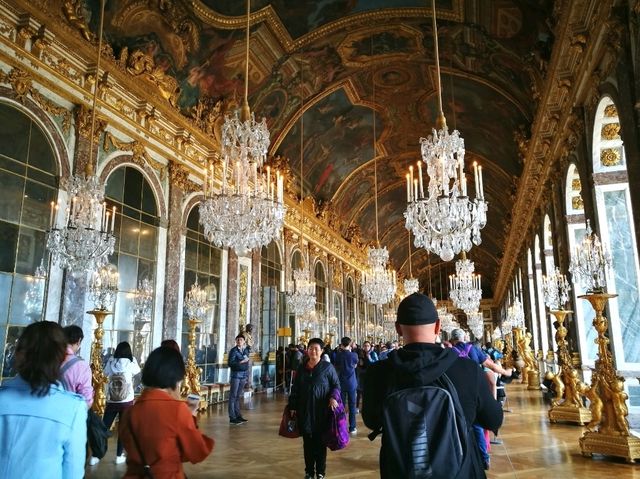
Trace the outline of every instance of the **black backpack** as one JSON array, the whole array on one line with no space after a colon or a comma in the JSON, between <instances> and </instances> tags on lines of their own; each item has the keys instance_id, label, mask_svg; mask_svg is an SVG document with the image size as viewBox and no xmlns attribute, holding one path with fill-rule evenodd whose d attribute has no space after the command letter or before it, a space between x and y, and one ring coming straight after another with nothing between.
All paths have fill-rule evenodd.
<instances>
[{"instance_id":1,"label":"black backpack","mask_svg":"<svg viewBox=\"0 0 640 479\"><path fill-rule=\"evenodd\" d=\"M382 477L386 477L383 471L393 471L393 477L412 479L428 478L433 479L450 479L458 477L463 478L469 473L467 461L471 460L469 452L473 445L468 443L474 440L470 432L455 388L445 373L439 379L429 385L396 390L385 398L383 409L383 419L382 423L383 441L381 456Z\"/></svg>"}]
</instances>

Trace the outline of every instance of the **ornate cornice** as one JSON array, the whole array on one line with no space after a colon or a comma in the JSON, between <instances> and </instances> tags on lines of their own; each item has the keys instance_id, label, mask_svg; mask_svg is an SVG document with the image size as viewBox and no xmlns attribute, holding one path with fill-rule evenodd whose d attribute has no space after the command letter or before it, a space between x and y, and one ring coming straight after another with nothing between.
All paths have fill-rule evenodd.
<instances>
[{"instance_id":1,"label":"ornate cornice","mask_svg":"<svg viewBox=\"0 0 640 479\"><path fill-rule=\"evenodd\" d=\"M584 121L581 112L572 106L583 105L590 110L596 103L600 94L598 88L615 64L615 53L620 47L621 23L612 16L613 0L590 1L580 0L571 2L561 2L565 7L555 29L556 44L548 67L544 90L532 128L532 136L526 147L525 166L519 185L517 196L512 211L513 220L510 225L503 258L494 288L494 301L496 305L503 300L519 256L528 237L521 232L531 230L548 189L547 182L557 162L568 162L569 155L574 151L580 138L584 133ZM588 79L585 83L576 79Z\"/></svg>"}]
</instances>

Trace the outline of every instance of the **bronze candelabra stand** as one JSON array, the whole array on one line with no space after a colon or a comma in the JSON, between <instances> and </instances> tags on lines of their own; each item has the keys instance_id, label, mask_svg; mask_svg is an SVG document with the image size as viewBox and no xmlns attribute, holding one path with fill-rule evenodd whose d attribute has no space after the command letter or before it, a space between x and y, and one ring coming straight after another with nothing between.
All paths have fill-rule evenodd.
<instances>
[{"instance_id":1,"label":"bronze candelabra stand","mask_svg":"<svg viewBox=\"0 0 640 479\"><path fill-rule=\"evenodd\" d=\"M596 342L598 349L598 359L596 360L590 388L583 385L582 392L590 401L591 420L587 426L587 430L579 440L582 455L589 456L595 453L625 458L627 462L631 462L635 459L640 458L640 439L630 435L627 418L628 412L626 401L628 397L624 390L624 378L616 374L611 354L608 347L609 339L605 336L608 329L608 321L602 314L608 300L618 295L597 292L579 296L590 302L596 313L593 323L598 335Z\"/></svg>"},{"instance_id":2,"label":"bronze candelabra stand","mask_svg":"<svg viewBox=\"0 0 640 479\"><path fill-rule=\"evenodd\" d=\"M540 374L537 361L530 347L531 335L525 332L525 328L516 327L513 331L519 355L525 365L522 369L522 381L528 383L527 390L540 390Z\"/></svg>"},{"instance_id":3,"label":"bronze candelabra stand","mask_svg":"<svg viewBox=\"0 0 640 479\"><path fill-rule=\"evenodd\" d=\"M113 313L104 309L95 309L86 312L95 317L97 326L94 331L94 339L91 346L90 363L92 374L92 386L94 390L94 399L92 408L98 416L103 417L106 405L106 400L105 387L107 383L107 378L104 373L102 357L104 329L103 324L106 317Z\"/></svg>"},{"instance_id":4,"label":"bronze candelabra stand","mask_svg":"<svg viewBox=\"0 0 640 479\"><path fill-rule=\"evenodd\" d=\"M566 339L567 329L564 324L566 316L573 311L563 310L550 310L557 320L556 327L556 340L558 347L558 358L560 369L557 374L553 375L552 380L555 386L555 396L552 402L552 407L548 412L549 418L552 423L559 421L571 422L583 425L591 421L591 411L583 406L581 391L584 387L578 376L578 372L573 368L571 356Z\"/></svg>"},{"instance_id":5,"label":"bronze candelabra stand","mask_svg":"<svg viewBox=\"0 0 640 479\"><path fill-rule=\"evenodd\" d=\"M504 345L505 343L504 364L504 368L514 368L513 351L513 333L505 333L505 338Z\"/></svg>"},{"instance_id":6,"label":"bronze candelabra stand","mask_svg":"<svg viewBox=\"0 0 640 479\"><path fill-rule=\"evenodd\" d=\"M181 390L181 395L186 396L189 394L193 394L200 395L201 392L200 377L202 369L197 366L196 361L196 326L203 322L191 316L188 320L189 327L188 344L188 351L185 378ZM199 409L206 409L208 405L206 399L202 398L201 397Z\"/></svg>"}]
</instances>

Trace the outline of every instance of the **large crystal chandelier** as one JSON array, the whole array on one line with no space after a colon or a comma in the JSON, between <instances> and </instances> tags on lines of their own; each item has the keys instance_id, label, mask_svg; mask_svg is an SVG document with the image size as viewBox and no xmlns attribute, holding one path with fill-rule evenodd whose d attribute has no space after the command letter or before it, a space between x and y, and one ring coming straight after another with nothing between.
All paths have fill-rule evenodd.
<instances>
[{"instance_id":1,"label":"large crystal chandelier","mask_svg":"<svg viewBox=\"0 0 640 479\"><path fill-rule=\"evenodd\" d=\"M474 263L466 258L463 251L463 258L456 262L456 275L449 275L449 294L454 306L469 314L478 310L482 295L481 284L481 276L474 273Z\"/></svg>"},{"instance_id":2,"label":"large crystal chandelier","mask_svg":"<svg viewBox=\"0 0 640 479\"><path fill-rule=\"evenodd\" d=\"M108 263L108 256L113 253L115 242L114 229L115 207L109 211L104 200L104 185L93 172L93 153L97 96L99 88L99 76L101 56L104 0L101 7L98 49L92 106L89 155L84 174L77 174L61 181L62 185L68 192L69 202L62 225L57 226L57 205L51 203L50 229L47 233L46 247L50 252L53 263L76 274L96 271Z\"/></svg>"},{"instance_id":3,"label":"large crystal chandelier","mask_svg":"<svg viewBox=\"0 0 640 479\"><path fill-rule=\"evenodd\" d=\"M455 316L449 311L447 305L442 303L437 309L438 317L440 320L441 331L442 330L449 333L454 329L459 327L459 325L455 319Z\"/></svg>"},{"instance_id":4,"label":"large crystal chandelier","mask_svg":"<svg viewBox=\"0 0 640 479\"><path fill-rule=\"evenodd\" d=\"M474 163L474 170L476 198L472 201L467 194L467 182L464 170L464 141L457 130L449 133L442 107L442 94L436 19L435 0L432 0L433 14L433 31L436 59L439 112L435 127L429 137L420 139L422 160L426 165L426 173L428 177L427 195L425 195L423 180L422 162L418 162L416 179L412 166L406 176L407 184L407 209L404 214L406 221L406 228L412 231L415 237L414 244L418 247L422 247L438 255L445 261L450 261L457 254L481 243L480 231L486 224L487 203L484 199L481 167Z\"/></svg>"},{"instance_id":5,"label":"large crystal chandelier","mask_svg":"<svg viewBox=\"0 0 640 479\"><path fill-rule=\"evenodd\" d=\"M475 337L478 339L482 338L484 330L484 324L482 314L480 311L474 311L467 314L467 323L469 328Z\"/></svg>"},{"instance_id":6,"label":"large crystal chandelier","mask_svg":"<svg viewBox=\"0 0 640 479\"><path fill-rule=\"evenodd\" d=\"M596 234L592 232L589 220L587 220L586 227L586 233L580 245L576 247L575 252L571 259L569 270L573 276L574 282L577 280L586 288L588 293L601 293L605 291L606 285L606 272L611 266L612 261L610 255L603 246L600 240Z\"/></svg>"},{"instance_id":7,"label":"large crystal chandelier","mask_svg":"<svg viewBox=\"0 0 640 479\"><path fill-rule=\"evenodd\" d=\"M211 305L208 299L207 290L200 287L196 277L196 280L187 293L184 302L184 306L185 312L190 320L200 322L205 319L207 312Z\"/></svg>"},{"instance_id":8,"label":"large crystal chandelier","mask_svg":"<svg viewBox=\"0 0 640 479\"><path fill-rule=\"evenodd\" d=\"M246 47L245 70L245 90L244 101L240 112L227 116L222 127L221 153L223 166L220 193L214 191L214 180L213 167L208 168L204 189L205 200L200 205L200 221L203 226L205 236L218 247L229 247L239 253L255 248L265 246L280 235L284 221L286 209L283 199L283 178L277 170L272 172L269 167L263 168L270 142L266 121L257 122L248 105L250 0L247 1Z\"/></svg>"},{"instance_id":9,"label":"large crystal chandelier","mask_svg":"<svg viewBox=\"0 0 640 479\"><path fill-rule=\"evenodd\" d=\"M301 107L302 113L301 117L300 138L300 208L301 216L300 239L300 261L299 268L293 271L293 281L289 283L287 298L287 302L291 311L296 316L302 315L315 309L316 299L316 284L311 273L310 268L305 268L302 257L303 233L305 217L303 204L304 196L304 171L303 167L304 163L304 94L301 90Z\"/></svg>"},{"instance_id":10,"label":"large crystal chandelier","mask_svg":"<svg viewBox=\"0 0 640 479\"><path fill-rule=\"evenodd\" d=\"M511 305L507 308L507 323L510 328L524 328L525 324L524 323L524 311L520 299L516 298Z\"/></svg>"},{"instance_id":11,"label":"large crystal chandelier","mask_svg":"<svg viewBox=\"0 0 640 479\"><path fill-rule=\"evenodd\" d=\"M108 311L112 308L116 298L118 290L118 281L119 277L117 269L113 264L109 264L102 267L97 271L93 273L89 283L89 297L94 303L96 309L104 311Z\"/></svg>"},{"instance_id":12,"label":"large crystal chandelier","mask_svg":"<svg viewBox=\"0 0 640 479\"><path fill-rule=\"evenodd\" d=\"M376 242L376 248L369 248L368 253L368 271L364 272L361 283L361 288L365 301L372 304L381 305L388 303L392 300L396 292L396 271L387 266L389 258L389 253L386 247L380 247L379 234L377 180L376 117L376 112L374 108L373 113L373 145L374 167L374 194L375 216ZM373 86L373 101L375 104L375 80Z\"/></svg>"},{"instance_id":13,"label":"large crystal chandelier","mask_svg":"<svg viewBox=\"0 0 640 479\"><path fill-rule=\"evenodd\" d=\"M556 266L554 274L547 276L543 276L543 291L545 303L551 310L564 310L564 307L569 298L568 293L570 288L565 275L560 273L559 269Z\"/></svg>"},{"instance_id":14,"label":"large crystal chandelier","mask_svg":"<svg viewBox=\"0 0 640 479\"><path fill-rule=\"evenodd\" d=\"M413 278L412 271L412 262L411 239L411 233L409 230L408 241L408 251L409 273L409 277L404 280L404 287L405 295L408 296L418 291L419 289L419 282L417 278Z\"/></svg>"}]
</instances>

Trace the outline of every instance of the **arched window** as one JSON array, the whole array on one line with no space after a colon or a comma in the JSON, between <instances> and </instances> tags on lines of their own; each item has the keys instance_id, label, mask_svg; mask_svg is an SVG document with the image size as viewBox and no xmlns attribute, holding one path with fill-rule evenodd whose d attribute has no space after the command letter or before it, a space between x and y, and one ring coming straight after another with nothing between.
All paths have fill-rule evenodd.
<instances>
[{"instance_id":1,"label":"arched window","mask_svg":"<svg viewBox=\"0 0 640 479\"><path fill-rule=\"evenodd\" d=\"M321 261L317 261L315 265L314 275L316 283L316 311L319 322L323 322L326 316L327 306L327 285L325 269Z\"/></svg>"},{"instance_id":2,"label":"arched window","mask_svg":"<svg viewBox=\"0 0 640 479\"><path fill-rule=\"evenodd\" d=\"M46 231L50 226L50 203L57 199L57 181L58 169L50 141L37 124L16 108L0 103L0 191L0 291L0 349L3 353L0 363L1 378L15 375L14 362L15 346L23 328L30 323L43 319L43 307L46 289L46 277L34 277L39 264L47 267L45 253Z\"/></svg>"},{"instance_id":3,"label":"arched window","mask_svg":"<svg viewBox=\"0 0 640 479\"><path fill-rule=\"evenodd\" d=\"M146 279L151 283L155 298L157 251L159 219L156 199L150 184L136 167L124 166L114 170L107 179L105 187L105 198L109 207L116 206L117 211L114 228L116 239L114 252L109 261L118 268L118 293L112 321L105 321L105 334L103 344L107 354L111 354L119 342L126 341L131 345L134 355L143 362L149 352L152 333L155 301L153 301L148 318L134 318L133 311L136 288Z\"/></svg>"},{"instance_id":4,"label":"arched window","mask_svg":"<svg viewBox=\"0 0 640 479\"><path fill-rule=\"evenodd\" d=\"M259 346L261 352L265 354L270 351L275 351L275 346L276 330L278 326L278 314L280 302L280 292L283 275L282 274L283 269L280 252L276 242L272 241L267 247L262 247L261 254L261 297L260 342Z\"/></svg>"},{"instance_id":5,"label":"arched window","mask_svg":"<svg viewBox=\"0 0 640 479\"><path fill-rule=\"evenodd\" d=\"M553 274L555 270L554 250L553 239L553 233L550 219L548 213L544 218L543 225L544 267L547 275ZM540 296L540 301L542 304L543 318L545 318L545 322L549 321L549 327L553 329L551 326L555 319L551 319L550 313L546 312L544 296ZM552 343L550 347L555 351L556 347L555 334L550 334L550 340Z\"/></svg>"},{"instance_id":6,"label":"arched window","mask_svg":"<svg viewBox=\"0 0 640 479\"><path fill-rule=\"evenodd\" d=\"M541 349L545 354L549 348L548 337L548 327L545 308L542 284L542 253L539 235L536 235L534 239L534 254L533 259L535 286L535 304L537 309L536 311L539 324L540 341L539 342L539 349Z\"/></svg>"},{"instance_id":7,"label":"arched window","mask_svg":"<svg viewBox=\"0 0 640 479\"><path fill-rule=\"evenodd\" d=\"M604 97L598 106L594 123L593 142L593 178L595 189L598 229L603 243L612 256L612 271L607 276L607 291L615 293L619 296L609 302L612 338L614 352L618 369L640 369L640 349L636 346L640 340L640 322L638 316L640 301L638 284L639 270L636 237L632 221L633 216L629 194L629 185L626 172L626 158L622 135L624 131L620 123L616 106L610 97Z\"/></svg>"},{"instance_id":8,"label":"arched window","mask_svg":"<svg viewBox=\"0 0 640 479\"><path fill-rule=\"evenodd\" d=\"M187 219L185 245L184 298L197 279L199 286L206 292L209 305L204 321L196 329L196 363L202 370L201 381L213 384L217 379L217 370L216 366L220 336L220 313L219 294L221 290L221 272L222 250L212 245L205 236L203 228L199 220L199 207L194 206L191 210ZM183 309L181 347L182 353L186 357L188 350L188 337L189 331L188 318Z\"/></svg>"},{"instance_id":9,"label":"arched window","mask_svg":"<svg viewBox=\"0 0 640 479\"><path fill-rule=\"evenodd\" d=\"M574 252L578 244L580 244L586 233L584 210L584 204L582 196L582 187L579 172L575 164L571 164L568 168L565 189L565 198L566 218L570 251ZM595 313L591 307L587 305L578 297L586 292L575 278L572 278L572 291L575 308L574 317L578 335L579 347L583 364L593 367L598 349L594 341L597 335L592 323Z\"/></svg>"}]
</instances>

